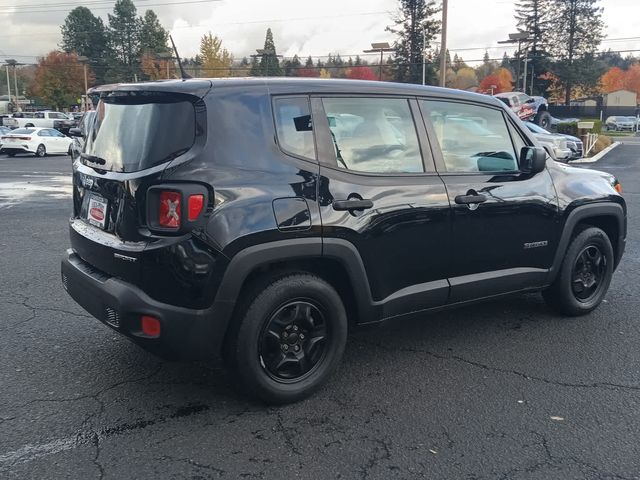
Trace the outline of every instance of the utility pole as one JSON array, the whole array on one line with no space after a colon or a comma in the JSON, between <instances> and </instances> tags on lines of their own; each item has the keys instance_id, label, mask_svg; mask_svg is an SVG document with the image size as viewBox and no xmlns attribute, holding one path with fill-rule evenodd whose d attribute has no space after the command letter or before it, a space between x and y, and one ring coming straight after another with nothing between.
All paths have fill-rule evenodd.
<instances>
[{"instance_id":1,"label":"utility pole","mask_svg":"<svg viewBox=\"0 0 640 480\"><path fill-rule=\"evenodd\" d=\"M83 105L83 111L89 111L88 104L89 106L88 91L88 80L87 63L89 60L89 58L85 56L77 56L77 60L82 63L83 67L84 77L84 83L85 91Z\"/></svg>"},{"instance_id":2,"label":"utility pole","mask_svg":"<svg viewBox=\"0 0 640 480\"><path fill-rule=\"evenodd\" d=\"M525 49L524 69L523 82L523 91L526 95L527 85L527 69L529 60L528 57L528 49Z\"/></svg>"},{"instance_id":3,"label":"utility pole","mask_svg":"<svg viewBox=\"0 0 640 480\"><path fill-rule=\"evenodd\" d=\"M380 53L379 76L379 81L382 81L383 65L383 54L386 52L392 52L396 50L391 47L388 42L379 42L377 43L371 43L372 48L362 51L365 53Z\"/></svg>"},{"instance_id":4,"label":"utility pole","mask_svg":"<svg viewBox=\"0 0 640 480\"><path fill-rule=\"evenodd\" d=\"M20 65L15 59L8 59L4 61L13 67L14 77L14 85L15 103L15 107L18 112L22 111L20 106L18 97L19 93L17 85L17 66ZM8 70L7 69L8 83L10 82L8 74Z\"/></svg>"},{"instance_id":5,"label":"utility pole","mask_svg":"<svg viewBox=\"0 0 640 480\"><path fill-rule=\"evenodd\" d=\"M8 92L9 102L11 102L11 91L10 80L9 69L9 65L7 62L6 67L7 84Z\"/></svg>"},{"instance_id":6,"label":"utility pole","mask_svg":"<svg viewBox=\"0 0 640 480\"><path fill-rule=\"evenodd\" d=\"M422 54L422 85L426 85L426 29L424 23L422 26L423 39Z\"/></svg>"},{"instance_id":7,"label":"utility pole","mask_svg":"<svg viewBox=\"0 0 640 480\"><path fill-rule=\"evenodd\" d=\"M446 84L446 67L447 69L446 57L447 45L446 47L447 31L447 0L443 0L442 7L442 20L441 43L441 51L440 74L440 86L445 88Z\"/></svg>"}]
</instances>

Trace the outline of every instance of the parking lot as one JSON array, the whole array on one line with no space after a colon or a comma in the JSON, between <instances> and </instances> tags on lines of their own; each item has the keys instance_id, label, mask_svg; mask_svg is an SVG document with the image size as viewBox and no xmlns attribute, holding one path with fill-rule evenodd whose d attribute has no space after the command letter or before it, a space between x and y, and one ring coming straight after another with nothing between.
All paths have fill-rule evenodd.
<instances>
[{"instance_id":1,"label":"parking lot","mask_svg":"<svg viewBox=\"0 0 640 480\"><path fill-rule=\"evenodd\" d=\"M231 382L220 365L164 362L139 349L86 314L66 294L59 281L59 259L68 245L67 220L70 209L70 158L0 157L0 478L174 478L355 479L428 478L439 479L640 479L640 325L638 314L640 303L640 143L625 142L592 167L614 173L621 181L628 204L629 231L627 250L604 304L585 318L564 318L553 313L538 295L527 295L406 321L383 330L362 331L351 334L344 361L325 389L306 401L277 409L250 402L230 388Z\"/></svg>"}]
</instances>

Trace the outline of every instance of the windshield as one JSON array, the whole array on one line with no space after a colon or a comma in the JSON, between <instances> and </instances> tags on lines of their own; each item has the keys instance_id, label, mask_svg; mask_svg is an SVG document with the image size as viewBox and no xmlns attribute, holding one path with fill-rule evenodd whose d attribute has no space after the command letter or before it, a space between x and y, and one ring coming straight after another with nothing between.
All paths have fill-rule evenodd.
<instances>
[{"instance_id":1,"label":"windshield","mask_svg":"<svg viewBox=\"0 0 640 480\"><path fill-rule=\"evenodd\" d=\"M142 170L171 160L189 150L194 143L196 132L195 110L193 104L186 95L117 92L117 95L101 99L98 105L95 121L87 137L82 161L88 165L97 164L101 170L124 172L132 172Z\"/></svg>"},{"instance_id":2,"label":"windshield","mask_svg":"<svg viewBox=\"0 0 640 480\"><path fill-rule=\"evenodd\" d=\"M529 130L535 133L544 134L548 135L551 133L539 126L530 122L525 122L525 124Z\"/></svg>"}]
</instances>

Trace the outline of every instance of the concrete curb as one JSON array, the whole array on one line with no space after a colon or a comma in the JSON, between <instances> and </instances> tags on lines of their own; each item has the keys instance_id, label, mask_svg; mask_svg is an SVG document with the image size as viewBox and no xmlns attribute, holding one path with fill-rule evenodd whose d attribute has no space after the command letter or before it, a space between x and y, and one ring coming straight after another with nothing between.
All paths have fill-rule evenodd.
<instances>
[{"instance_id":1,"label":"concrete curb","mask_svg":"<svg viewBox=\"0 0 640 480\"><path fill-rule=\"evenodd\" d=\"M592 157L588 158L584 158L577 160L569 162L569 164L593 163L599 160L620 144L620 142L616 141L605 149Z\"/></svg>"}]
</instances>

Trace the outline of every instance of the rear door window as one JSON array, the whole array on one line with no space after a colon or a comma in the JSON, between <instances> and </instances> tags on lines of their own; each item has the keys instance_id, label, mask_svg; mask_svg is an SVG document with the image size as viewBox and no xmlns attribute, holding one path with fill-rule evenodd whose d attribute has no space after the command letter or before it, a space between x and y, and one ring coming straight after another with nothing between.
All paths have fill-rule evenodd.
<instances>
[{"instance_id":1,"label":"rear door window","mask_svg":"<svg viewBox=\"0 0 640 480\"><path fill-rule=\"evenodd\" d=\"M397 98L369 98L359 97L355 98L338 97L321 99L327 117L336 155L338 167L354 171L374 173L423 173L424 168L415 125L407 99Z\"/></svg>"},{"instance_id":2,"label":"rear door window","mask_svg":"<svg viewBox=\"0 0 640 480\"><path fill-rule=\"evenodd\" d=\"M111 95L101 99L98 105L95 122L86 139L83 162L91 166L95 166L103 170L121 172L134 172L155 166L169 161L185 153L193 146L196 136L196 113L193 101L194 97L178 94L164 94L144 92L117 92L117 95Z\"/></svg>"}]
</instances>

